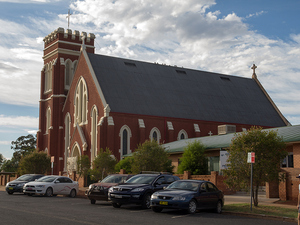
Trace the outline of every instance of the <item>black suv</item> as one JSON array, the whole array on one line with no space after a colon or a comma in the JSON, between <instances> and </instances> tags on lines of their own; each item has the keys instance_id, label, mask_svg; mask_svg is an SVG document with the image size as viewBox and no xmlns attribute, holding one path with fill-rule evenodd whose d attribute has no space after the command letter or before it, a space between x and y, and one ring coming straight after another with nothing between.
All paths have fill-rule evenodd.
<instances>
[{"instance_id":1,"label":"black suv","mask_svg":"<svg viewBox=\"0 0 300 225\"><path fill-rule=\"evenodd\" d=\"M112 204L116 208L120 208L122 204L138 204L142 205L142 208L150 208L150 199L152 194L156 191L161 190L173 182L180 179L179 177L169 174L165 174L157 173L155 174L142 174L136 175L132 177L123 184L122 185L114 186L109 189L109 193L108 197Z\"/></svg>"}]
</instances>

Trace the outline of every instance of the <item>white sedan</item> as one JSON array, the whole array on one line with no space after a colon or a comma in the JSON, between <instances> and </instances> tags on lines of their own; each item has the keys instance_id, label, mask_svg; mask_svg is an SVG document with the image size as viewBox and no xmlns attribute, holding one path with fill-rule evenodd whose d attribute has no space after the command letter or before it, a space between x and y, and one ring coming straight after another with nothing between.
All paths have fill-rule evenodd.
<instances>
[{"instance_id":1,"label":"white sedan","mask_svg":"<svg viewBox=\"0 0 300 225\"><path fill-rule=\"evenodd\" d=\"M71 197L75 197L78 192L78 183L67 177L62 176L48 175L50 176L45 176L35 181L31 182L28 183L24 185L23 190L24 193L30 195L37 195L35 194L43 195L47 196L47 197L59 195L68 195Z\"/></svg>"}]
</instances>

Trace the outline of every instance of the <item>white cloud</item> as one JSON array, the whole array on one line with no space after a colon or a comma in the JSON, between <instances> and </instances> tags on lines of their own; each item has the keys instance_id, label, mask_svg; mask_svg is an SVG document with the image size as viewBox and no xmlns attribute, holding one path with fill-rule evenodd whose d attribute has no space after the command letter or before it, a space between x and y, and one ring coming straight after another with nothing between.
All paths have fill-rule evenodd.
<instances>
[{"instance_id":1,"label":"white cloud","mask_svg":"<svg viewBox=\"0 0 300 225\"><path fill-rule=\"evenodd\" d=\"M34 129L38 128L38 118L26 116L10 116L0 115L0 126L10 127L11 128L15 128L19 127L20 128L25 128L23 127Z\"/></svg>"},{"instance_id":2,"label":"white cloud","mask_svg":"<svg viewBox=\"0 0 300 225\"><path fill-rule=\"evenodd\" d=\"M257 17L268 12L264 11L261 11L259 12L255 12L257 13L250 14L247 16L246 17L246 18Z\"/></svg>"}]
</instances>

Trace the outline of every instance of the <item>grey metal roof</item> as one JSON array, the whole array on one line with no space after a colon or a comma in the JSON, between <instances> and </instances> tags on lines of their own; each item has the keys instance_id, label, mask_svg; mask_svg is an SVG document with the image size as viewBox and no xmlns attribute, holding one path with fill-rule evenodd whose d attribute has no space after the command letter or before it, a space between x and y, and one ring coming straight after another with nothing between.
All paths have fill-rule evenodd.
<instances>
[{"instance_id":1,"label":"grey metal roof","mask_svg":"<svg viewBox=\"0 0 300 225\"><path fill-rule=\"evenodd\" d=\"M227 148L230 146L232 138L233 138L235 134L231 133L232 134L220 135L208 136L188 139L172 142L162 145L169 153L181 153L183 152L185 147L187 147L188 143L192 142L196 140L201 142L202 144L206 146L206 149L214 149ZM300 125L296 125L294 126L288 126L276 128L266 129L263 130L266 131L273 130L277 131L278 135L278 136L282 137L284 142L287 143L300 142ZM238 134L241 132L237 133Z\"/></svg>"},{"instance_id":2,"label":"grey metal roof","mask_svg":"<svg viewBox=\"0 0 300 225\"><path fill-rule=\"evenodd\" d=\"M125 113L168 117L210 121L216 121L225 123L246 124L274 127L285 126L285 123L257 84L255 80L252 79L182 68L119 58L88 53L88 56L103 93L107 103L109 105L112 112L120 112Z\"/></svg>"}]
</instances>

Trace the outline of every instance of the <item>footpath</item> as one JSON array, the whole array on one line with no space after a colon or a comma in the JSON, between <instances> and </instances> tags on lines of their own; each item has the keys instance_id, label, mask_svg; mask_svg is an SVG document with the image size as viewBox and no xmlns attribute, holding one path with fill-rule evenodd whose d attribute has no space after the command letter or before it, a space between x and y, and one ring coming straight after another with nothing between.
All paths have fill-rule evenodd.
<instances>
[{"instance_id":1,"label":"footpath","mask_svg":"<svg viewBox=\"0 0 300 225\"><path fill-rule=\"evenodd\" d=\"M265 194L263 193L258 196L259 201L259 205L272 206L277 207L286 208L297 211L297 207L296 202L289 201L283 202L278 198L266 198ZM239 192L233 195L225 195L225 205L236 204L243 203L250 204L251 200L249 194L243 192ZM244 213L233 212L223 211L223 214L227 214L252 217L266 219L272 219L285 221L290 222L297 222L295 219L279 217L273 216ZM84 188L79 188L79 193L78 191L77 197L83 198L87 198L85 195L85 191L88 187L82 187ZM5 191L5 186L0 186L0 191Z\"/></svg>"}]
</instances>

